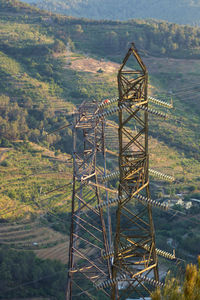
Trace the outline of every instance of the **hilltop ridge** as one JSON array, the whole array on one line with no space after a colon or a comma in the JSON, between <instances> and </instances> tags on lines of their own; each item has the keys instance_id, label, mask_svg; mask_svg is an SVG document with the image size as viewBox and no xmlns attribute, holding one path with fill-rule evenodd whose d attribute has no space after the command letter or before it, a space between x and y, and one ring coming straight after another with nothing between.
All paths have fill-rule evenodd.
<instances>
[{"instance_id":1,"label":"hilltop ridge","mask_svg":"<svg viewBox=\"0 0 200 300\"><path fill-rule=\"evenodd\" d=\"M182 24L199 25L199 16L200 0L193 1L191 0L178 0L174 1L170 0L161 0L163 1L151 0L148 1L144 0L139 1L135 0L127 0L123 1L117 0L70 0L66 2L65 0L23 0L23 1L34 4L40 8L49 10L53 12L79 17L94 19L120 20L137 19L152 19L162 20Z\"/></svg>"}]
</instances>

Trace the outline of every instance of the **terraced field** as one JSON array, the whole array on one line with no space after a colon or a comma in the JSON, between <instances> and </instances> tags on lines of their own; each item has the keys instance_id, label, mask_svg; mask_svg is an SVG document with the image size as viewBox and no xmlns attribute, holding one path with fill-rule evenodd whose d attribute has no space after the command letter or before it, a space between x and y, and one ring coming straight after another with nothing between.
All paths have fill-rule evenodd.
<instances>
[{"instance_id":1,"label":"terraced field","mask_svg":"<svg viewBox=\"0 0 200 300\"><path fill-rule=\"evenodd\" d=\"M68 237L65 235L58 232L47 226L43 225L40 219L31 222L18 224L13 223L11 224L0 224L0 245L9 245L13 249L17 251L21 250L30 251L34 251L37 256L44 259L55 259L59 260L64 263L67 263L68 255Z\"/></svg>"}]
</instances>

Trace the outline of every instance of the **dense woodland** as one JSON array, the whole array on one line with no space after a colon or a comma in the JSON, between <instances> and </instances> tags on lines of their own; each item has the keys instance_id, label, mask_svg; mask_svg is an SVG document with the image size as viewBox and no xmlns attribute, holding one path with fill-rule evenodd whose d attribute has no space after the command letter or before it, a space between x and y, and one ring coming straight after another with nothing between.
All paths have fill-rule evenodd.
<instances>
[{"instance_id":1,"label":"dense woodland","mask_svg":"<svg viewBox=\"0 0 200 300\"><path fill-rule=\"evenodd\" d=\"M170 0L161 0L163 1L151 0L148 1L144 0L139 1L135 0L126 0L122 1L116 0L70 0L66 2L65 0L22 0L25 2L32 3L41 8L49 10L54 12L77 17L83 17L93 19L123 20L136 18L141 19L149 19L151 18L168 21L181 24L199 25L199 16L200 0L178 0L174 1Z\"/></svg>"},{"instance_id":2,"label":"dense woodland","mask_svg":"<svg viewBox=\"0 0 200 300\"><path fill-rule=\"evenodd\" d=\"M0 299L5 299L22 297L23 298L27 297L48 296L52 299L57 299L61 300L65 298L66 274L64 265L63 265L57 261L45 260L41 260L36 257L33 252L24 252L14 251L5 247L1 247L0 250Z\"/></svg>"},{"instance_id":3,"label":"dense woodland","mask_svg":"<svg viewBox=\"0 0 200 300\"><path fill-rule=\"evenodd\" d=\"M158 65L164 59L166 69L171 58L177 65L179 60L189 65L194 58L197 62L200 57L200 29L196 27L178 25L162 21L151 21L133 20L124 22L118 21L94 21L48 13L15 0L0 0L0 146L11 150L9 156L0 163L1 185L0 201L30 205L34 204L36 208L30 212L33 219L38 209L52 210L54 215L48 216L48 224L58 232L69 233L69 225L63 225L63 221L69 218L70 204L55 205L67 196L63 193L56 194L45 202L45 208L39 201L42 194L66 183L66 176L60 179L48 173L48 177L31 179L34 172L60 172L68 175L73 171L67 166L56 159L60 154L71 155L71 132L69 128L55 132L59 128L71 122L70 113L84 100L96 99L100 101L106 97L117 96L117 87L112 83L113 78L102 77L98 74L91 74L63 68L65 62L62 56L68 43L76 58L91 56L100 60L110 59L119 63L133 40L142 56L153 61ZM200 107L199 102L187 97L183 99L182 94L176 97L176 116L185 124L169 121L168 125L151 119L150 137L159 146L156 155L161 155L161 161L173 161L170 171L173 167L176 173L182 166L185 172L179 171L178 179L174 185L163 183L163 189L157 182L151 190L152 197L164 200L164 193L176 198L177 193L185 193L184 199L199 198L199 171L200 151L198 126L200 118ZM62 299L65 285L64 266L58 263L38 259L32 253L22 254L2 247L0 254L1 285L4 289L3 298L37 296L48 296L54 299ZM177 252L179 256L186 260L195 262L198 254L199 226L197 219L199 215L199 205L190 209L185 217L180 218L158 212L154 213L158 247L172 252L172 247L167 243L167 239L174 239L174 244L179 246ZM162 71L158 68L158 72L150 75L150 83L155 86L159 93L167 95L168 86L175 88L188 86L188 78L192 80L196 79L194 89L197 95L199 91L198 82L199 70L180 73ZM1 224L20 220L24 215L17 212L14 214L1 215ZM44 147L54 156L50 157L40 149L34 149L33 145ZM188 216L194 222L187 223ZM21 285L17 295L15 288ZM24 269L19 271L19 265L23 265ZM45 277L41 282L36 279ZM70 195L70 190L65 194ZM176 209L182 210L181 206Z\"/></svg>"}]
</instances>

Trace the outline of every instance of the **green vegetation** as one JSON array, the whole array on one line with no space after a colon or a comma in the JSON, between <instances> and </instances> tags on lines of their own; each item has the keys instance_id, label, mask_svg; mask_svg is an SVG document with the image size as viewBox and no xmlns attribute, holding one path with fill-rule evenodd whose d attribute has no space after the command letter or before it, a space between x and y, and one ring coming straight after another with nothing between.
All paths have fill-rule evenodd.
<instances>
[{"instance_id":1,"label":"green vegetation","mask_svg":"<svg viewBox=\"0 0 200 300\"><path fill-rule=\"evenodd\" d=\"M124 20L136 18L141 19L152 18L159 19L182 24L199 24L199 14L200 0L177 0L173 1L173 6L170 0L157 1L151 0L148 1L144 0L139 1L135 0L128 0L124 1L114 0L68 0L67 3L63 0L23 0L24 2L33 3L38 7L56 12L77 17L81 17L93 19Z\"/></svg>"},{"instance_id":2,"label":"green vegetation","mask_svg":"<svg viewBox=\"0 0 200 300\"><path fill-rule=\"evenodd\" d=\"M116 71L108 72L98 64L109 60L121 62L132 40L141 52L149 71L151 87L149 93L168 102L173 95L175 110L170 111L170 119L164 122L150 116L150 166L176 177L175 183L170 184L151 179L151 193L153 199L166 200L176 198L178 193L183 193L184 201L199 197L200 143L199 145L200 133L198 129L200 120L200 107L198 99L200 67L200 29L192 27L175 25L163 22L133 20L128 22L100 21L93 21L55 15L49 13L16 1L0 0L0 152L0 168L1 188L0 193L1 225L13 221L30 220L44 216L44 224L65 234L69 233L69 218L71 186L64 186L71 181L72 167L70 161L72 133L70 127L55 131L59 128L70 124L75 107L84 100L103 99L117 96ZM164 215L164 213L155 212L155 225L157 232L157 244L159 248L170 251L175 247L177 255L191 261L198 254L199 226L195 223L199 216L199 209L193 207L183 216ZM78 71L73 66L73 62L90 59L98 61L97 68L89 72L83 67ZM51 295L39 288L37 294L34 287L29 289L23 288L23 293L15 296L26 296L47 295L61 299L59 292ZM108 148L115 151L116 141L110 133ZM10 287L20 284L12 275L8 274ZM107 165L110 171L115 169L115 165L110 158ZM67 53L64 46L69 43L72 53ZM51 248L61 238L52 241ZM178 89L187 91L175 94ZM39 277L37 271L35 276L32 280ZM113 186L117 186L116 181L112 181ZM112 122L116 121L118 117L113 117ZM42 261L34 261L40 265ZM193 222L188 223L189 217ZM156 110L163 110L158 106ZM16 249L22 247L17 244ZM181 210L181 206L175 208Z\"/></svg>"},{"instance_id":3,"label":"green vegetation","mask_svg":"<svg viewBox=\"0 0 200 300\"><path fill-rule=\"evenodd\" d=\"M167 299L176 300L196 300L200 299L200 256L198 260L199 266L194 265L190 264L191 265L187 265L183 284L180 284L180 281L176 278L170 278L170 275L166 280L165 285L162 291L159 289L153 293L152 298L152 300L169 300Z\"/></svg>"},{"instance_id":4,"label":"green vegetation","mask_svg":"<svg viewBox=\"0 0 200 300\"><path fill-rule=\"evenodd\" d=\"M23 24L22 31L32 23L34 26L29 32L25 34L26 40L26 49L21 48L20 52L26 51L26 55L31 51L38 54L37 49L44 52L52 45L52 39L62 40L65 44L67 39L71 38L77 50L88 52L103 56L116 55L122 55L126 47L134 40L138 48L148 54L162 56L185 57L199 57L200 31L198 27L182 26L161 21L154 21L132 20L124 22L116 21L94 21L88 20L49 14L44 12L40 12L35 8L21 4L17 1L7 1L1 0L0 5L1 6L15 13L14 23L16 23L16 16ZM12 43L9 39L5 39L2 44L3 48L10 52ZM15 28L13 33L8 35L8 37L15 37L14 41L20 34ZM19 9L27 14L27 16L18 13ZM6 21L6 16L1 16L2 20ZM18 42L21 46L24 40L23 36L22 41ZM33 42L36 47L30 49ZM12 15L8 18L11 22ZM38 26L39 23L42 27ZM37 30L40 34L38 35Z\"/></svg>"},{"instance_id":5,"label":"green vegetation","mask_svg":"<svg viewBox=\"0 0 200 300\"><path fill-rule=\"evenodd\" d=\"M1 176L0 174L1 182L0 205L2 210L1 219L13 219L18 218L34 214L37 210L40 213L46 209L52 210L57 207L57 212L69 211L69 205L65 204L66 195L71 191L70 187L64 185L71 180L71 166L65 162L69 157L69 155L60 154L55 156L54 152L42 147L40 147L33 143L23 142L14 142L12 148L7 148L6 157L0 165ZM51 193L47 196L50 191L62 186L66 187L62 188ZM4 211L5 206L10 207Z\"/></svg>"},{"instance_id":6,"label":"green vegetation","mask_svg":"<svg viewBox=\"0 0 200 300\"><path fill-rule=\"evenodd\" d=\"M30 252L23 251L23 252L18 251L14 251L5 247L0 248L0 284L1 288L0 299L6 299L19 297L23 298L27 297L48 296L52 299L65 299L66 273L66 267L57 261L47 260L42 260L36 257L34 253Z\"/></svg>"}]
</instances>

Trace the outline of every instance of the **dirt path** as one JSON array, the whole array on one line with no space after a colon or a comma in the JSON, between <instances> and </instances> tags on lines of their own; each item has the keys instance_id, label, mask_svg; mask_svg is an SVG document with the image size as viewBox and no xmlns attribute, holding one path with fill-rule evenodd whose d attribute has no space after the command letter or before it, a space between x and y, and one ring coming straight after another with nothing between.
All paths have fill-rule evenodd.
<instances>
[{"instance_id":1,"label":"dirt path","mask_svg":"<svg viewBox=\"0 0 200 300\"><path fill-rule=\"evenodd\" d=\"M5 153L11 150L13 148L0 148L0 162L1 164L2 160L3 162L6 157Z\"/></svg>"}]
</instances>

